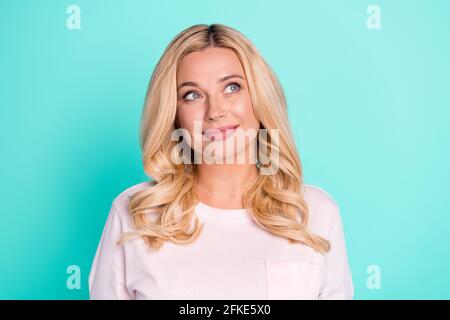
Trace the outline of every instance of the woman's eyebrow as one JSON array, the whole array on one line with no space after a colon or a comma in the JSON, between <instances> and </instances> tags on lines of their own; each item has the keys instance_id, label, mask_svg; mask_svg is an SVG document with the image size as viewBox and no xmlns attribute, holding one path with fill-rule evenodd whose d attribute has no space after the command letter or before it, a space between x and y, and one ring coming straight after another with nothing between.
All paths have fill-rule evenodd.
<instances>
[{"instance_id":1,"label":"woman's eyebrow","mask_svg":"<svg viewBox=\"0 0 450 320\"><path fill-rule=\"evenodd\" d=\"M237 74L232 74L234 75L228 75L224 77L220 78L219 78L217 82L220 83L225 81L231 78L235 78L235 77L243 79L241 80L246 80L242 76ZM180 84L177 88L177 90L178 90L185 86L194 86L199 87L199 84L196 82L191 81L187 81Z\"/></svg>"}]
</instances>

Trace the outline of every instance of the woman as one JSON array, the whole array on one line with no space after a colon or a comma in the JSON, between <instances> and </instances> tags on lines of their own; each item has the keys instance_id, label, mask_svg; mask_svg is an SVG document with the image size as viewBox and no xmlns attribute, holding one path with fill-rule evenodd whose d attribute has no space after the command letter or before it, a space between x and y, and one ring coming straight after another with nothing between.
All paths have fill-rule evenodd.
<instances>
[{"instance_id":1,"label":"woman","mask_svg":"<svg viewBox=\"0 0 450 320\"><path fill-rule=\"evenodd\" d=\"M90 299L353 299L353 288L339 208L335 201L322 189L303 183L301 165L288 121L284 94L276 76L249 40L236 30L220 24L192 26L179 34L169 44L154 70L147 92L141 127L141 142L145 172L154 180L129 187L114 199L92 266L89 281Z\"/></svg>"}]
</instances>

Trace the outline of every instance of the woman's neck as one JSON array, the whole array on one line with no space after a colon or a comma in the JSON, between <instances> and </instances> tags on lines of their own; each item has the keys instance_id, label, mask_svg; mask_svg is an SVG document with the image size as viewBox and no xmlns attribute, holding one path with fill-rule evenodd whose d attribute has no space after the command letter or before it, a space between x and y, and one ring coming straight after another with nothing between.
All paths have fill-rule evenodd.
<instances>
[{"instance_id":1,"label":"woman's neck","mask_svg":"<svg viewBox=\"0 0 450 320\"><path fill-rule=\"evenodd\" d=\"M194 178L194 188L201 201L215 207L227 209L237 209L242 208L242 194L247 184L257 178L259 174L258 168L253 164L199 164Z\"/></svg>"}]
</instances>

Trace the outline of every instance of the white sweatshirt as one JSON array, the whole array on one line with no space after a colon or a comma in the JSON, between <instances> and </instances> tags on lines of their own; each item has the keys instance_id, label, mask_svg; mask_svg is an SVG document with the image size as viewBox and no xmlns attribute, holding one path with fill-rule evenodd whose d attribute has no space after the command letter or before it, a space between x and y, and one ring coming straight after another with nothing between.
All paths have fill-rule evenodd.
<instances>
[{"instance_id":1,"label":"white sweatshirt","mask_svg":"<svg viewBox=\"0 0 450 320\"><path fill-rule=\"evenodd\" d=\"M123 232L133 230L128 209L129 196L149 186L149 182L143 182L126 189L114 199L93 262L89 278L90 299L186 299L190 300L207 299L353 299L353 284L346 249L343 226L338 205L323 189L310 185L304 184L304 196L309 208L310 215L309 230L329 240L331 245L331 251L324 255L317 253L311 248L302 244L290 244L286 238L276 236L257 225L246 209L226 209L214 208L200 201L196 207L196 214L204 225L202 232L194 242L188 245L177 245L166 241L159 250L149 248L142 239L129 240L123 247L116 244Z\"/></svg>"}]
</instances>

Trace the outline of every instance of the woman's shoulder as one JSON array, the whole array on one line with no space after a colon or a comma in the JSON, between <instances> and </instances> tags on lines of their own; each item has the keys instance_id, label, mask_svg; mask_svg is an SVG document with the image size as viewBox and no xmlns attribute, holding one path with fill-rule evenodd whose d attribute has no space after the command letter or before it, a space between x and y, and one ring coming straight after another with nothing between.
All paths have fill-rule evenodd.
<instances>
[{"instance_id":1,"label":"woman's shoulder","mask_svg":"<svg viewBox=\"0 0 450 320\"><path fill-rule=\"evenodd\" d=\"M154 184L154 181L146 181L144 182L138 183L128 187L120 192L112 201L112 205L119 214L120 215L122 215L128 211L128 207L130 200L131 197L138 192L149 188Z\"/></svg>"},{"instance_id":2,"label":"woman's shoulder","mask_svg":"<svg viewBox=\"0 0 450 320\"><path fill-rule=\"evenodd\" d=\"M315 203L315 204L319 204L330 207L337 206L338 206L337 201L326 190L318 186L310 184L303 184L303 189L305 198L306 198Z\"/></svg>"},{"instance_id":3,"label":"woman's shoulder","mask_svg":"<svg viewBox=\"0 0 450 320\"><path fill-rule=\"evenodd\" d=\"M310 216L310 225L314 228L325 230L329 230L333 225L335 223L340 220L340 209L338 204L334 197L328 192L324 189L318 186L310 184L303 184L303 195L304 199L308 205Z\"/></svg>"}]
</instances>

